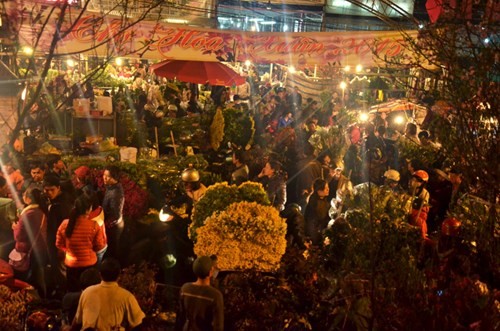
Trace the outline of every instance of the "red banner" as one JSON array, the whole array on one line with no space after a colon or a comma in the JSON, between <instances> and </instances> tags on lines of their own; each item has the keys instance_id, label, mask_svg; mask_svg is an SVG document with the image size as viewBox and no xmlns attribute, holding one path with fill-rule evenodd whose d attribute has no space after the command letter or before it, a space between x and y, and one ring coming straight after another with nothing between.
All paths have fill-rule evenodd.
<instances>
[{"instance_id":1,"label":"red banner","mask_svg":"<svg viewBox=\"0 0 500 331\"><path fill-rule=\"evenodd\" d=\"M82 54L105 56L141 57L154 60L175 59L213 61L244 61L249 60L255 63L277 63L295 66L301 68L335 62L339 65L356 65L371 66L378 62L373 52L377 53L378 57L392 59L405 56L404 40L401 34L393 31L371 32L274 33L214 30L162 23L142 21L128 28L123 19L84 14L72 27L63 39L57 42L56 54ZM55 24L45 26L36 51L40 53L47 52L55 32ZM33 25L23 26L20 35L23 43L33 47L36 29ZM416 38L416 30L406 34ZM67 22L65 28L69 29Z\"/></svg>"}]
</instances>

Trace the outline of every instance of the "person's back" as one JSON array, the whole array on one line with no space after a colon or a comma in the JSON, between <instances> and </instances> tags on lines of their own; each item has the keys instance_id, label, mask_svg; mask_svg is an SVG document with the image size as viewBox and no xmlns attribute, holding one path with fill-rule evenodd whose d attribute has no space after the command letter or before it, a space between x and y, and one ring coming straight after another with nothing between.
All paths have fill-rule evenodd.
<instances>
[{"instance_id":1,"label":"person's back","mask_svg":"<svg viewBox=\"0 0 500 331\"><path fill-rule=\"evenodd\" d=\"M181 296L182 304L185 308L186 322L184 325L184 330L217 330L215 325L211 323L216 319L215 316L217 313L217 307L222 298L221 292L210 286L198 285L194 283L185 283L181 289Z\"/></svg>"},{"instance_id":2,"label":"person's back","mask_svg":"<svg viewBox=\"0 0 500 331\"><path fill-rule=\"evenodd\" d=\"M141 324L145 316L133 294L118 285L117 281L120 271L120 266L117 260L112 258L108 258L103 261L100 270L102 280L100 284L89 287L82 292L74 321L74 325L81 325L81 329L93 328L97 330L125 330L125 327L133 328Z\"/></svg>"},{"instance_id":3,"label":"person's back","mask_svg":"<svg viewBox=\"0 0 500 331\"><path fill-rule=\"evenodd\" d=\"M210 280L213 270L213 260L207 256L202 256L197 258L193 264L193 272L197 277L197 281L192 283L185 283L182 287L180 293L180 304L179 311L176 322L176 330L191 331L212 330L223 331L224 324L223 301L222 293L218 290L210 285Z\"/></svg>"}]
</instances>

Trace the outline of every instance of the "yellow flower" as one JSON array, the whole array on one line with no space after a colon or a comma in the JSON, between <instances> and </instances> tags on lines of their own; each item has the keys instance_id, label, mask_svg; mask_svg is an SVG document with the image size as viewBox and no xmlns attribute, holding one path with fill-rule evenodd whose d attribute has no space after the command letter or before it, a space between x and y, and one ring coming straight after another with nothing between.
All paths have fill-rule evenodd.
<instances>
[{"instance_id":1,"label":"yellow flower","mask_svg":"<svg viewBox=\"0 0 500 331\"><path fill-rule=\"evenodd\" d=\"M279 212L275 208L268 206L263 206L254 202L239 202L231 204L224 212L216 213L206 219L205 224L197 229L197 241L194 248L197 255L217 255L219 269L237 269L241 270L252 269L267 271L276 270L279 266L280 260L286 249L286 221L279 216Z\"/></svg>"}]
</instances>

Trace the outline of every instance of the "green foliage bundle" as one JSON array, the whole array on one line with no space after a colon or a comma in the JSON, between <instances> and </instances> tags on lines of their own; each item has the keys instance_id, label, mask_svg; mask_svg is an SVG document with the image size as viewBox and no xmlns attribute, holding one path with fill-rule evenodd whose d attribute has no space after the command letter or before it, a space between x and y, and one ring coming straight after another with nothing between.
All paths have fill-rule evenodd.
<instances>
[{"instance_id":1,"label":"green foliage bundle","mask_svg":"<svg viewBox=\"0 0 500 331\"><path fill-rule=\"evenodd\" d=\"M222 145L226 145L230 143L234 144L240 147L244 147L247 145L252 143L255 131L254 125L255 125L253 118L240 109L228 108L223 110L224 124L224 137Z\"/></svg>"},{"instance_id":2,"label":"green foliage bundle","mask_svg":"<svg viewBox=\"0 0 500 331\"><path fill-rule=\"evenodd\" d=\"M207 217L211 216L215 212L219 212L224 211L227 207L233 203L243 201L255 202L264 205L271 205L264 189L260 183L250 182L243 183L239 186L234 185L230 185L226 182L222 182L208 187L203 197L196 203L192 217L192 222L190 226L190 235L193 240L196 240L196 229L203 225Z\"/></svg>"},{"instance_id":3,"label":"green foliage bundle","mask_svg":"<svg viewBox=\"0 0 500 331\"><path fill-rule=\"evenodd\" d=\"M344 201L344 208L349 212L361 212L365 215L371 214L372 219L379 220L386 218L390 218L395 223L402 223L406 222L406 218L411 209L411 196L405 193L395 193L388 187L384 186L380 186L373 184L364 183L355 186L351 195ZM372 203L370 206L370 199Z\"/></svg>"},{"instance_id":4,"label":"green foliage bundle","mask_svg":"<svg viewBox=\"0 0 500 331\"><path fill-rule=\"evenodd\" d=\"M208 128L203 128L200 124L202 120L201 116L194 116L190 117L186 116L187 117L173 118L167 118L163 119L162 124L158 129L158 134L160 141L160 145L163 146L173 144L171 137L171 131L175 140L175 144L182 148L189 146L196 146L201 147L205 146L207 142L206 133L208 132Z\"/></svg>"},{"instance_id":5,"label":"green foliage bundle","mask_svg":"<svg viewBox=\"0 0 500 331\"><path fill-rule=\"evenodd\" d=\"M345 153L347 146L344 133L342 127L338 126L331 126L329 127L318 127L315 133L313 133L309 139L309 142L313 147L319 156L322 152L327 152L331 157L333 164L338 164L342 159Z\"/></svg>"},{"instance_id":6,"label":"green foliage bundle","mask_svg":"<svg viewBox=\"0 0 500 331\"><path fill-rule=\"evenodd\" d=\"M132 112L124 112L117 119L117 127L119 128L117 134L117 139L119 144L122 145L139 148L143 147L147 147L150 143L148 137L149 136L148 129L145 122L141 122L136 120L136 115Z\"/></svg>"},{"instance_id":7,"label":"green foliage bundle","mask_svg":"<svg viewBox=\"0 0 500 331\"><path fill-rule=\"evenodd\" d=\"M441 156L439 152L436 148L429 146L423 146L415 143L406 139L399 139L397 143L399 151L399 155L402 160L419 160L422 164L430 166L437 166L440 160Z\"/></svg>"},{"instance_id":8,"label":"green foliage bundle","mask_svg":"<svg viewBox=\"0 0 500 331\"><path fill-rule=\"evenodd\" d=\"M106 70L102 71L92 79L95 86L102 87L117 87L120 83L118 78L114 77L109 70Z\"/></svg>"}]
</instances>

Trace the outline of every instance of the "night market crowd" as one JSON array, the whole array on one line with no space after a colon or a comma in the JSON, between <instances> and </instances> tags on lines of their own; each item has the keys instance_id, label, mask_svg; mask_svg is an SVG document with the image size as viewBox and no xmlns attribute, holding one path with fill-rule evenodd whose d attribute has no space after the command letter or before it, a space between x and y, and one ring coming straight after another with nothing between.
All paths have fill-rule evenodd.
<instances>
[{"instance_id":1,"label":"night market crowd","mask_svg":"<svg viewBox=\"0 0 500 331\"><path fill-rule=\"evenodd\" d=\"M320 129L339 126L341 113L346 101L334 92L326 105L311 98L303 100L299 88L286 88L269 84L258 87L250 81L236 88L211 87L211 100L217 106L241 109L255 120L255 145L247 147L238 145L231 150L232 164L224 169L224 180L237 185L249 180L262 183L270 202L287 221L287 244L302 249L314 246L321 248L326 244L324 234L333 217L340 215L343 201L357 185L369 182L373 185L387 188L396 194L405 193L412 197L408 212L408 223L418 228L423 242L443 237L453 237L459 232L460 222L447 216L449 209L466 193L460 164L448 164L443 160L437 164L422 164L416 159L408 160L400 158L398 142L429 146L439 152L439 144L430 132L409 121L403 131L393 127L384 116L377 114L365 122L355 121L342 128L342 145L319 149L309 139ZM44 162L35 159L18 162L24 155L7 150L3 153L0 186L1 215L12 222L12 231L2 231L2 246L13 240L13 249L29 259L27 269L15 270L15 278L33 285L41 298L62 300L62 305L68 315L68 323L82 329L92 328L107 330L120 325L139 326L145 316L132 294L117 284L120 268L129 265L129 250L123 248L134 243L123 243L124 226L123 209L125 201L118 168L110 161L102 176L106 191L98 191L90 179L91 170L86 165L70 170L60 157L55 156ZM221 293L209 284L216 269L216 257L195 257L185 224L175 228L179 254L177 261L184 260L187 267L179 270L175 283L181 285L178 318L178 330L223 329L223 301ZM196 116L204 111L197 101L197 88L188 84L185 89L164 103L165 116ZM180 177L184 187L183 198L193 207L206 190L196 169L185 169ZM148 122L158 109L153 91L151 89L134 100L137 119ZM333 161L339 149L344 153ZM101 303L98 309L93 305L97 299ZM257 103L254 94L261 95Z\"/></svg>"}]
</instances>

